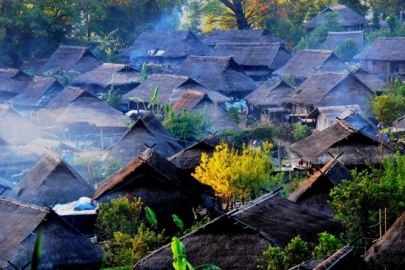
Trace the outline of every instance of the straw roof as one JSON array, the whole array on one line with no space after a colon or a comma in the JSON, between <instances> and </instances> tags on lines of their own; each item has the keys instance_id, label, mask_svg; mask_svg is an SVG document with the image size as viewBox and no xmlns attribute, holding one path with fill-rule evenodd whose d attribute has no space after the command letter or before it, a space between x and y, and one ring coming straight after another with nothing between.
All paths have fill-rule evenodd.
<instances>
[{"instance_id":1,"label":"straw roof","mask_svg":"<svg viewBox=\"0 0 405 270\"><path fill-rule=\"evenodd\" d=\"M121 54L132 62L138 58L150 57L161 58L185 58L190 55L209 55L210 51L210 48L201 42L195 34L188 30L184 30L180 31L153 32L147 31L141 33L132 46Z\"/></svg>"},{"instance_id":2,"label":"straw roof","mask_svg":"<svg viewBox=\"0 0 405 270\"><path fill-rule=\"evenodd\" d=\"M14 145L24 145L28 143L37 138L41 137L41 131L32 123L26 119L17 112L12 108L6 105L0 104L0 138L2 138L8 142Z\"/></svg>"},{"instance_id":3,"label":"straw roof","mask_svg":"<svg viewBox=\"0 0 405 270\"><path fill-rule=\"evenodd\" d=\"M210 56L222 56L220 57L232 56L236 63L242 66L260 67L265 67L271 70L275 70L283 66L291 59L291 55L278 43L263 43L259 44L251 43L217 43L211 52Z\"/></svg>"},{"instance_id":4,"label":"straw roof","mask_svg":"<svg viewBox=\"0 0 405 270\"><path fill-rule=\"evenodd\" d=\"M244 99L250 104L257 107L263 107L267 106L271 107L276 106L281 106L283 101L294 89L284 81L274 77L272 77L264 84L245 97Z\"/></svg>"},{"instance_id":5,"label":"straw roof","mask_svg":"<svg viewBox=\"0 0 405 270\"><path fill-rule=\"evenodd\" d=\"M182 148L166 129L163 126L159 120L151 113L149 113L138 120L131 126L128 129L118 142L111 147L106 160L110 157L121 160L121 164L125 164L140 154L148 148L147 145L152 147L155 143L154 150L165 157L169 157L181 150Z\"/></svg>"},{"instance_id":6,"label":"straw roof","mask_svg":"<svg viewBox=\"0 0 405 270\"><path fill-rule=\"evenodd\" d=\"M374 269L403 269L404 264L405 252L405 247L404 243L405 235L405 213L403 213L395 222L387 232L368 249L364 257L365 261Z\"/></svg>"},{"instance_id":7,"label":"straw roof","mask_svg":"<svg viewBox=\"0 0 405 270\"><path fill-rule=\"evenodd\" d=\"M327 22L325 15L330 12L336 12L338 15L337 19L339 23L339 26L344 27L348 27L352 26L368 24L368 20L363 16L355 12L347 6L343 5L335 5L326 8L316 16L302 26L312 29L317 28L319 24L323 24Z\"/></svg>"},{"instance_id":8,"label":"straw roof","mask_svg":"<svg viewBox=\"0 0 405 270\"><path fill-rule=\"evenodd\" d=\"M319 211L332 216L332 210L327 203L330 198L329 193L334 187L338 185L344 180L351 180L352 178L350 171L342 165L339 161L334 158L332 158L329 162L313 175L301 184L300 187L291 194L288 199L304 207L307 207Z\"/></svg>"},{"instance_id":9,"label":"straw roof","mask_svg":"<svg viewBox=\"0 0 405 270\"><path fill-rule=\"evenodd\" d=\"M247 94L257 88L253 80L246 75L238 64L234 61L232 57L222 57L190 56L182 63L177 72L180 75L190 76L197 81L208 87L209 89L221 92L225 94L234 93L238 92L242 94Z\"/></svg>"},{"instance_id":10,"label":"straw roof","mask_svg":"<svg viewBox=\"0 0 405 270\"><path fill-rule=\"evenodd\" d=\"M355 57L355 59L360 60L367 60L388 61L405 61L405 52L403 49L405 46L405 37L387 38L383 38L379 37L372 42L364 51Z\"/></svg>"},{"instance_id":11,"label":"straw roof","mask_svg":"<svg viewBox=\"0 0 405 270\"><path fill-rule=\"evenodd\" d=\"M69 150L73 152L78 152L79 150L62 142L58 141L40 138L39 138L32 141L26 145L20 148L23 150L41 157L42 155L46 153L48 149L53 151L59 154L66 150Z\"/></svg>"},{"instance_id":12,"label":"straw roof","mask_svg":"<svg viewBox=\"0 0 405 270\"><path fill-rule=\"evenodd\" d=\"M219 43L279 43L284 46L286 43L285 41L277 38L273 36L265 29L245 29L243 30L216 30L212 31L210 35L203 39L203 43L209 46L213 47Z\"/></svg>"},{"instance_id":13,"label":"straw roof","mask_svg":"<svg viewBox=\"0 0 405 270\"><path fill-rule=\"evenodd\" d=\"M183 95L173 106L173 110L176 115L180 115L183 109L190 112L199 112L203 113L205 119L210 125L205 129L209 132L216 132L220 131L224 129L228 129L239 130L240 128L236 123L224 109L218 106L206 93L199 91L191 90L187 90Z\"/></svg>"},{"instance_id":14,"label":"straw roof","mask_svg":"<svg viewBox=\"0 0 405 270\"><path fill-rule=\"evenodd\" d=\"M33 205L24 204L14 200L0 197L0 226L1 230L0 239L0 269L15 269L7 263L8 260L19 267L22 267L31 261L31 257L39 228L41 231L41 237L42 249L39 269L49 270L56 269L99 269L103 255L101 249L94 245L80 234L61 218L51 210Z\"/></svg>"},{"instance_id":15,"label":"straw roof","mask_svg":"<svg viewBox=\"0 0 405 270\"><path fill-rule=\"evenodd\" d=\"M51 56L48 60L42 67L39 71L38 74L42 75L43 73L54 69L68 71L72 70L80 72L82 74L87 72L101 65L101 63L91 51L87 47L71 46L65 46L61 45Z\"/></svg>"},{"instance_id":16,"label":"straw roof","mask_svg":"<svg viewBox=\"0 0 405 270\"><path fill-rule=\"evenodd\" d=\"M91 197L93 193L93 189L86 183L84 179L62 159L57 154L50 150L48 150L29 172L16 190L16 198L22 202L43 206L43 202L50 207L56 203L63 204L78 200L81 197Z\"/></svg>"},{"instance_id":17,"label":"straw roof","mask_svg":"<svg viewBox=\"0 0 405 270\"><path fill-rule=\"evenodd\" d=\"M108 63L104 63L100 66L96 67L96 68L76 77L72 79L72 84L76 86L80 86L93 84L94 85L98 85L104 88L110 87L112 85L117 86L126 85L133 85L133 87L140 83L140 71L128 65Z\"/></svg>"},{"instance_id":18,"label":"straw roof","mask_svg":"<svg viewBox=\"0 0 405 270\"><path fill-rule=\"evenodd\" d=\"M301 50L294 55L283 67L273 72L273 74L282 77L289 76L293 79L299 84L304 81L312 74L319 70L325 72L337 72L346 71L347 65L342 62L332 51L328 50Z\"/></svg>"},{"instance_id":19,"label":"straw roof","mask_svg":"<svg viewBox=\"0 0 405 270\"><path fill-rule=\"evenodd\" d=\"M314 118L318 117L319 114L321 114L327 122L328 126L329 126L335 123L340 119L344 119L354 114L359 115L366 117L365 113L364 112L360 107L359 105L355 104L354 105L350 105L330 106L320 106L311 111L306 118Z\"/></svg>"},{"instance_id":20,"label":"straw roof","mask_svg":"<svg viewBox=\"0 0 405 270\"><path fill-rule=\"evenodd\" d=\"M22 92L23 90L28 84L32 79L29 75L17 69L12 69L8 68L10 69L0 69L0 92L6 92L6 93L0 93L0 97L2 97L8 94L10 98ZM0 98L2 100L6 100L7 99Z\"/></svg>"},{"instance_id":21,"label":"straw roof","mask_svg":"<svg viewBox=\"0 0 405 270\"><path fill-rule=\"evenodd\" d=\"M350 31L348 32L328 32L327 40L322 44L322 47L325 48L329 49L333 49L340 46L345 40L352 40L357 46L361 47L363 46L364 38L364 32L362 31Z\"/></svg>"},{"instance_id":22,"label":"straw roof","mask_svg":"<svg viewBox=\"0 0 405 270\"><path fill-rule=\"evenodd\" d=\"M27 151L24 149L20 149L20 147L15 146L9 143L0 137L0 167L6 166L12 164L20 164L26 162L34 163L39 160L38 159L34 153Z\"/></svg>"},{"instance_id":23,"label":"straw roof","mask_svg":"<svg viewBox=\"0 0 405 270\"><path fill-rule=\"evenodd\" d=\"M385 90L384 87L385 82L382 80L377 76L368 72L362 68L357 66L350 66L349 68L350 72L354 74L355 77L370 89L377 94L380 94Z\"/></svg>"},{"instance_id":24,"label":"straw roof","mask_svg":"<svg viewBox=\"0 0 405 270\"><path fill-rule=\"evenodd\" d=\"M405 115L398 118L398 119L393 122L393 126L396 128L405 128Z\"/></svg>"},{"instance_id":25,"label":"straw roof","mask_svg":"<svg viewBox=\"0 0 405 270\"><path fill-rule=\"evenodd\" d=\"M224 215L216 219L194 231L180 238L186 248L188 261L193 265L198 265L208 263L216 265L224 269L256 269L257 260L270 245L284 248L290 240L298 235L305 241L315 243L318 233L327 231L333 234L339 233L341 227L335 221L319 213L302 207L284 198L271 194L267 194L237 210ZM173 261L169 244L157 250L137 263L133 268L137 270L150 269L148 270L169 269Z\"/></svg>"},{"instance_id":26,"label":"straw roof","mask_svg":"<svg viewBox=\"0 0 405 270\"><path fill-rule=\"evenodd\" d=\"M325 165L330 159L329 153L336 156L342 153L344 154L339 159L346 166L364 165L366 161L372 164L376 164L380 163L382 158L388 155L393 155L394 151L386 144L381 145L377 137L371 137L363 133L348 123L343 120L339 120L337 123L321 131L299 141L291 145L290 149L298 154L305 161L310 162L315 165ZM380 148L384 151L381 153Z\"/></svg>"},{"instance_id":27,"label":"straw roof","mask_svg":"<svg viewBox=\"0 0 405 270\"><path fill-rule=\"evenodd\" d=\"M15 97L10 100L13 106L26 110L33 109L39 109L43 107L52 99L59 93L63 90L63 87L56 79L52 78L41 77L35 76L33 79L22 92Z\"/></svg>"}]
</instances>

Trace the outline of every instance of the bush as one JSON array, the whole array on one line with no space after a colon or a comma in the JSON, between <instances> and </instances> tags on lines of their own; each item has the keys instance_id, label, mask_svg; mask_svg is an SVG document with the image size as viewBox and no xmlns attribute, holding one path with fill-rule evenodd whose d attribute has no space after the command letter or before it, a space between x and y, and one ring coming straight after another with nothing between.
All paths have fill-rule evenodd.
<instances>
[{"instance_id":1,"label":"bush","mask_svg":"<svg viewBox=\"0 0 405 270\"><path fill-rule=\"evenodd\" d=\"M311 130L310 129L308 126L298 123L295 123L293 124L294 128L294 139L297 141L301 140L309 136Z\"/></svg>"}]
</instances>

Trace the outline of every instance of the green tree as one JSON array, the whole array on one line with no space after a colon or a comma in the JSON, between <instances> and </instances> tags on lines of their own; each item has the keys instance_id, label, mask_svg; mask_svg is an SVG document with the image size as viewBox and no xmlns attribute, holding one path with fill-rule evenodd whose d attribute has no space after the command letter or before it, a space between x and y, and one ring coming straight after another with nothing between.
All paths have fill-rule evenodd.
<instances>
[{"instance_id":1,"label":"green tree","mask_svg":"<svg viewBox=\"0 0 405 270\"><path fill-rule=\"evenodd\" d=\"M302 240L299 235L298 236L292 239L289 244L285 247L284 251L285 259L286 264L290 267L294 266L303 262L306 261L311 258L311 252L310 252L308 247L308 243Z\"/></svg>"},{"instance_id":2,"label":"green tree","mask_svg":"<svg viewBox=\"0 0 405 270\"><path fill-rule=\"evenodd\" d=\"M287 267L285 261L285 255L282 250L278 247L269 246L267 250L264 251L262 257L258 259L258 262L257 269L264 270L283 270L287 269Z\"/></svg>"},{"instance_id":3,"label":"green tree","mask_svg":"<svg viewBox=\"0 0 405 270\"><path fill-rule=\"evenodd\" d=\"M353 58L354 56L358 54L361 50L360 46L359 46L351 39L346 39L336 48L334 50L335 54L343 61L346 62L350 62Z\"/></svg>"},{"instance_id":4,"label":"green tree","mask_svg":"<svg viewBox=\"0 0 405 270\"><path fill-rule=\"evenodd\" d=\"M325 232L318 234L318 244L314 249L313 253L314 257L319 258L323 258L327 256L329 256L333 254L338 250L344 246L344 244L337 238L333 235L326 232Z\"/></svg>"},{"instance_id":5,"label":"green tree","mask_svg":"<svg viewBox=\"0 0 405 270\"><path fill-rule=\"evenodd\" d=\"M294 137L296 141L302 140L303 139L310 135L311 130L310 129L309 127L304 124L299 123L295 123L293 124L294 128Z\"/></svg>"}]
</instances>

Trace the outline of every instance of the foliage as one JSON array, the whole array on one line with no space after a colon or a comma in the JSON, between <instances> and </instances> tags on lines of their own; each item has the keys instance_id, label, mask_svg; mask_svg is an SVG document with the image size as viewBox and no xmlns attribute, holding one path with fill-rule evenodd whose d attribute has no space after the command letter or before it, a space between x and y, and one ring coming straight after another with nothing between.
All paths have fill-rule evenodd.
<instances>
[{"instance_id":1,"label":"foliage","mask_svg":"<svg viewBox=\"0 0 405 270\"><path fill-rule=\"evenodd\" d=\"M30 269L33 270L39 270L40 260L42 253L42 231L41 227L39 227L36 234L36 239L34 247L31 258L31 265Z\"/></svg>"},{"instance_id":2,"label":"foliage","mask_svg":"<svg viewBox=\"0 0 405 270\"><path fill-rule=\"evenodd\" d=\"M92 52L100 61L109 63L118 61L115 51L119 48L119 44L117 40L112 38L118 33L119 29L120 28L116 28L116 29L109 33L103 37L99 36L94 33L90 36L88 44L90 47Z\"/></svg>"},{"instance_id":3,"label":"foliage","mask_svg":"<svg viewBox=\"0 0 405 270\"><path fill-rule=\"evenodd\" d=\"M396 16L391 14L391 15L386 18L386 21L389 26L391 32L395 32L395 31L397 27L401 22L399 20Z\"/></svg>"},{"instance_id":4,"label":"foliage","mask_svg":"<svg viewBox=\"0 0 405 270\"><path fill-rule=\"evenodd\" d=\"M294 266L311 258L311 252L309 251L308 244L299 237L301 236L297 236L291 240L289 244L285 247L284 252L286 258L285 259L286 264L290 266L290 267Z\"/></svg>"},{"instance_id":5,"label":"foliage","mask_svg":"<svg viewBox=\"0 0 405 270\"><path fill-rule=\"evenodd\" d=\"M158 225L158 221L157 220L156 215L152 209L150 207L146 206L145 207L146 219L147 219L150 224L151 224L153 228L157 229Z\"/></svg>"},{"instance_id":6,"label":"foliage","mask_svg":"<svg viewBox=\"0 0 405 270\"><path fill-rule=\"evenodd\" d=\"M249 141L255 139L261 141L273 141L273 138L277 136L277 132L275 128L271 126L267 125L261 125L253 129L246 130L236 131L232 129L225 129L217 136L229 140L233 144L237 146L241 146L244 144L248 144Z\"/></svg>"},{"instance_id":7,"label":"foliage","mask_svg":"<svg viewBox=\"0 0 405 270\"><path fill-rule=\"evenodd\" d=\"M283 78L284 81L291 86L294 87L296 86L296 82L292 77L290 74L286 74Z\"/></svg>"},{"instance_id":8,"label":"foliage","mask_svg":"<svg viewBox=\"0 0 405 270\"><path fill-rule=\"evenodd\" d=\"M111 175L122 167L120 159L116 159L112 157L109 157L108 160L108 164L103 173L102 176L105 178L109 177Z\"/></svg>"},{"instance_id":9,"label":"foliage","mask_svg":"<svg viewBox=\"0 0 405 270\"><path fill-rule=\"evenodd\" d=\"M97 96L99 98L110 106L118 110L122 110L121 105L122 97L119 93L121 92L119 90L115 90L114 92L114 85L113 83L107 93L98 93Z\"/></svg>"},{"instance_id":10,"label":"foliage","mask_svg":"<svg viewBox=\"0 0 405 270\"><path fill-rule=\"evenodd\" d=\"M86 156L88 157L75 158L73 164L76 170L84 170L86 175L85 179L88 184L93 187L96 183L97 182L102 179L102 174L100 168L101 164L100 158L95 156Z\"/></svg>"},{"instance_id":11,"label":"foliage","mask_svg":"<svg viewBox=\"0 0 405 270\"><path fill-rule=\"evenodd\" d=\"M313 252L313 256L317 258L323 258L331 255L344 246L344 244L336 237L326 232L325 232L318 234L318 245L315 247Z\"/></svg>"},{"instance_id":12,"label":"foliage","mask_svg":"<svg viewBox=\"0 0 405 270\"><path fill-rule=\"evenodd\" d=\"M238 109L235 107L231 107L228 112L228 113L235 122L235 123L239 124L239 122L240 122Z\"/></svg>"},{"instance_id":13,"label":"foliage","mask_svg":"<svg viewBox=\"0 0 405 270\"><path fill-rule=\"evenodd\" d=\"M272 145L264 141L262 146L255 149L244 145L241 151L234 148L230 148L226 143L223 142L216 147L211 158L206 153L202 153L200 165L195 170L194 177L199 181L204 184L210 185L214 190L217 196L224 198L227 203L227 208L229 207L232 200L239 197L243 200L261 188L276 184L279 180L278 177L271 177L271 174L274 169L271 159L271 149Z\"/></svg>"},{"instance_id":14,"label":"foliage","mask_svg":"<svg viewBox=\"0 0 405 270\"><path fill-rule=\"evenodd\" d=\"M334 50L335 54L343 61L346 62L350 62L353 58L354 56L358 54L361 50L360 46L355 43L352 39L346 39L335 49Z\"/></svg>"},{"instance_id":15,"label":"foliage","mask_svg":"<svg viewBox=\"0 0 405 270\"><path fill-rule=\"evenodd\" d=\"M311 130L307 125L299 123L295 123L293 124L294 130L294 137L296 141L302 140L303 139L310 135L310 132Z\"/></svg>"},{"instance_id":16,"label":"foliage","mask_svg":"<svg viewBox=\"0 0 405 270\"><path fill-rule=\"evenodd\" d=\"M61 85L66 86L70 85L72 84L72 80L75 75L79 75L80 73L79 71L73 70L66 71L58 68L57 69L53 69L48 71L43 74L45 77L54 77Z\"/></svg>"},{"instance_id":17,"label":"foliage","mask_svg":"<svg viewBox=\"0 0 405 270\"><path fill-rule=\"evenodd\" d=\"M275 15L269 16L265 21L265 25L269 32L276 37L286 41L287 43L286 48L291 49L298 44L298 43L305 34L304 29L298 24L296 24L288 18L284 19L281 18L278 13L273 14Z\"/></svg>"},{"instance_id":18,"label":"foliage","mask_svg":"<svg viewBox=\"0 0 405 270\"><path fill-rule=\"evenodd\" d=\"M177 215L173 214L172 215L173 220L176 225L180 230L182 232L183 230L184 224L182 220L181 220Z\"/></svg>"},{"instance_id":19,"label":"foliage","mask_svg":"<svg viewBox=\"0 0 405 270\"><path fill-rule=\"evenodd\" d=\"M147 69L147 64L145 61L142 65L141 70L140 76L141 76L140 82L142 83L143 82L148 78Z\"/></svg>"},{"instance_id":20,"label":"foliage","mask_svg":"<svg viewBox=\"0 0 405 270\"><path fill-rule=\"evenodd\" d=\"M166 119L162 123L165 128L172 134L175 139L186 141L184 142L189 142L201 139L208 135L206 129L211 123L205 119L204 112L199 110L189 112L185 109L182 110L180 115L175 114L172 108L170 108Z\"/></svg>"}]
</instances>

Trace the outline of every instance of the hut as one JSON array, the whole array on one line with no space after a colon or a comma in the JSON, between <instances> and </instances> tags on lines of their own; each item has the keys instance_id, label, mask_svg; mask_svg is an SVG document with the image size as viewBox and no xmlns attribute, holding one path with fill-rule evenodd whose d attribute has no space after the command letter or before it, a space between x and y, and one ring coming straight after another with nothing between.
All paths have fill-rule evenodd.
<instances>
[{"instance_id":1,"label":"hut","mask_svg":"<svg viewBox=\"0 0 405 270\"><path fill-rule=\"evenodd\" d=\"M107 93L110 89L116 92L117 90L120 95L125 94L140 84L141 79L139 70L136 69L128 65L123 64L103 63L102 65L92 70L73 78L72 85L78 87L85 89L89 92L94 95L101 93Z\"/></svg>"},{"instance_id":2,"label":"hut","mask_svg":"<svg viewBox=\"0 0 405 270\"><path fill-rule=\"evenodd\" d=\"M192 90L187 90L183 95L174 105L173 108L175 115L180 115L184 109L189 112L200 113L203 115L205 120L210 125L205 129L209 133L213 133L221 131L225 129L240 130L240 129L236 122L232 119L228 113L210 98L208 94L200 91Z\"/></svg>"},{"instance_id":3,"label":"hut","mask_svg":"<svg viewBox=\"0 0 405 270\"><path fill-rule=\"evenodd\" d=\"M405 37L387 38L383 38L379 37L372 42L366 49L354 58L356 60L361 64L359 65L367 71L372 74L397 75L401 76L405 75L405 52L403 49L405 46Z\"/></svg>"},{"instance_id":4,"label":"hut","mask_svg":"<svg viewBox=\"0 0 405 270\"><path fill-rule=\"evenodd\" d=\"M35 76L31 82L27 85L21 93L14 97L15 98L10 99L8 103L19 111L30 114L32 110L32 117L36 118L35 112L45 106L58 94L63 90L63 87L56 79L52 78L41 77Z\"/></svg>"},{"instance_id":5,"label":"hut","mask_svg":"<svg viewBox=\"0 0 405 270\"><path fill-rule=\"evenodd\" d=\"M330 73L317 72L313 74L304 82L299 86L286 98L283 101L284 106L290 108L292 116L306 117L315 107L327 106L346 105L358 104L360 108L364 110L368 109L370 97L371 99L376 93L360 80L353 74L349 72L336 73L328 72Z\"/></svg>"},{"instance_id":6,"label":"hut","mask_svg":"<svg viewBox=\"0 0 405 270\"><path fill-rule=\"evenodd\" d=\"M111 146L107 156L105 163L111 158L121 161L121 164L126 164L134 158L146 150L149 146L153 146L155 152L157 152L166 158L171 156L183 149L163 126L159 120L151 112L142 117L137 119L135 123L130 126L126 132L117 143Z\"/></svg>"},{"instance_id":7,"label":"hut","mask_svg":"<svg viewBox=\"0 0 405 270\"><path fill-rule=\"evenodd\" d=\"M336 159L332 158L328 163L306 180L290 195L288 199L300 205L323 213L332 216L333 212L328 203L330 199L330 191L344 180L352 180L351 172Z\"/></svg>"},{"instance_id":8,"label":"hut","mask_svg":"<svg viewBox=\"0 0 405 270\"><path fill-rule=\"evenodd\" d=\"M280 43L282 47L287 44L285 41L277 38L270 34L267 29L244 29L242 30L215 30L210 33L207 37L202 40L202 42L212 48L214 48L216 44L221 43Z\"/></svg>"},{"instance_id":9,"label":"hut","mask_svg":"<svg viewBox=\"0 0 405 270\"><path fill-rule=\"evenodd\" d=\"M79 150L61 141L45 139L41 138L38 138L19 148L25 151L31 153L39 158L43 156L47 151L47 150L51 150L59 155L63 159L68 162L72 162L73 155L75 152L79 152Z\"/></svg>"},{"instance_id":10,"label":"hut","mask_svg":"<svg viewBox=\"0 0 405 270\"><path fill-rule=\"evenodd\" d=\"M387 232L379 239L367 250L365 254L364 259L367 263L372 269L402 269L404 265L405 251L404 241L405 233L405 213L403 213L395 222Z\"/></svg>"},{"instance_id":11,"label":"hut","mask_svg":"<svg viewBox=\"0 0 405 270\"><path fill-rule=\"evenodd\" d=\"M236 98L242 98L257 88L255 83L243 70L235 61L232 57L196 56L189 56L179 68L177 72L178 75L182 75L189 76L212 90L217 91L227 96L233 95Z\"/></svg>"},{"instance_id":12,"label":"hut","mask_svg":"<svg viewBox=\"0 0 405 270\"><path fill-rule=\"evenodd\" d=\"M304 161L316 166L324 166L330 159L330 155L338 156L342 154L339 159L347 168L351 169L356 167L360 168L368 163L375 164L380 164L382 159L387 156L394 155L395 152L390 145L385 142L381 142L378 137L371 137L343 120L339 120L333 125L319 132L313 134L291 145L290 149L301 157Z\"/></svg>"},{"instance_id":13,"label":"hut","mask_svg":"<svg viewBox=\"0 0 405 270\"><path fill-rule=\"evenodd\" d=\"M160 227L172 232L177 230L175 225L172 220L172 214L178 215L187 225L191 225L194 219L192 208L197 208L201 200L197 193L199 182L191 177L185 177L176 166L151 148L148 148L142 153L130 161L109 177L99 183L96 191L92 199L102 202L108 202L121 196L129 198L135 197L140 198L143 204L151 208L155 212Z\"/></svg>"},{"instance_id":14,"label":"hut","mask_svg":"<svg viewBox=\"0 0 405 270\"><path fill-rule=\"evenodd\" d=\"M381 95L385 90L384 84L386 83L377 76L368 72L362 68L354 65L353 65L349 67L350 72L360 81L370 89L377 95Z\"/></svg>"},{"instance_id":15,"label":"hut","mask_svg":"<svg viewBox=\"0 0 405 270\"><path fill-rule=\"evenodd\" d=\"M24 203L35 204L41 206L47 205L47 206L51 207L57 203L62 204L69 203L73 201L77 201L80 197L91 197L94 191L71 166L50 149L32 168L20 184L15 190L15 198Z\"/></svg>"},{"instance_id":16,"label":"hut","mask_svg":"<svg viewBox=\"0 0 405 270\"><path fill-rule=\"evenodd\" d=\"M327 38L325 42L322 45L323 48L333 50L340 46L344 41L349 40L353 41L358 47L358 48L362 48L364 43L364 31L351 31L347 32L328 32Z\"/></svg>"},{"instance_id":17,"label":"hut","mask_svg":"<svg viewBox=\"0 0 405 270\"><path fill-rule=\"evenodd\" d=\"M0 248L0 269L12 270L17 268L12 266L9 262L18 267L18 269L23 269L31 260L37 236L40 232L41 238L41 257L39 261L38 269L50 270L55 269L78 269L85 270L100 269L103 256L102 250L85 238L54 212L50 209L22 203L11 199L0 197L0 226L1 230L0 239L1 243Z\"/></svg>"},{"instance_id":18,"label":"hut","mask_svg":"<svg viewBox=\"0 0 405 270\"><path fill-rule=\"evenodd\" d=\"M222 57L231 56L235 61L244 71L247 75L257 82L263 82L270 76L272 72L284 66L291 58L290 53L279 43L217 43L209 56L217 56Z\"/></svg>"},{"instance_id":19,"label":"hut","mask_svg":"<svg viewBox=\"0 0 405 270\"><path fill-rule=\"evenodd\" d=\"M344 31L359 31L363 30L365 25L368 25L368 20L363 16L355 12L347 6L343 5L335 5L333 6L329 6L322 11L317 15L306 23L303 24L304 28L305 28L309 31L313 30L319 26L319 24L325 24L327 21L326 14L333 12L338 14L337 20L340 27L344 28Z\"/></svg>"},{"instance_id":20,"label":"hut","mask_svg":"<svg viewBox=\"0 0 405 270\"><path fill-rule=\"evenodd\" d=\"M61 45L51 56L45 64L40 69L37 74L40 76L44 75L44 73L51 71L62 71L64 72L75 71L67 75L74 77L79 74L83 74L101 65L101 63L88 47L73 46L69 46Z\"/></svg>"},{"instance_id":21,"label":"hut","mask_svg":"<svg viewBox=\"0 0 405 270\"><path fill-rule=\"evenodd\" d=\"M285 122L285 115L290 113L287 108L283 107L282 104L283 100L290 94L293 92L294 88L284 81L274 77L268 80L268 81L248 95L245 98L249 105L249 114L253 114L256 119L260 119L265 122L274 121Z\"/></svg>"},{"instance_id":22,"label":"hut","mask_svg":"<svg viewBox=\"0 0 405 270\"><path fill-rule=\"evenodd\" d=\"M12 69L0 69L0 103L4 103L22 92L32 79L29 75L17 69Z\"/></svg>"},{"instance_id":23,"label":"hut","mask_svg":"<svg viewBox=\"0 0 405 270\"><path fill-rule=\"evenodd\" d=\"M302 207L282 197L272 194L267 194L240 208L215 219L194 231L180 238L186 249L187 259L192 265L213 264L223 269L257 269L257 260L270 245L283 248L296 236L300 235L303 240L312 243L316 243L318 233L327 231L333 234L339 234L340 226L330 218L314 211ZM138 262L133 269L138 270L151 270L170 269L173 259L169 243Z\"/></svg>"},{"instance_id":24,"label":"hut","mask_svg":"<svg viewBox=\"0 0 405 270\"><path fill-rule=\"evenodd\" d=\"M24 145L42 136L41 132L35 125L25 118L12 108L7 105L0 104L0 138L5 140L11 144L19 146Z\"/></svg>"},{"instance_id":25,"label":"hut","mask_svg":"<svg viewBox=\"0 0 405 270\"><path fill-rule=\"evenodd\" d=\"M186 58L190 55L194 55L205 56L210 54L210 48L201 42L197 36L189 30L183 30L179 31L153 32L146 31L140 34L131 47L121 53L125 61L135 65L135 67L140 68L143 63L153 63L162 65L168 69L177 69Z\"/></svg>"},{"instance_id":26,"label":"hut","mask_svg":"<svg viewBox=\"0 0 405 270\"><path fill-rule=\"evenodd\" d=\"M273 72L273 76L277 77L282 78L289 81L292 86L297 86L299 85L314 73L317 71L328 72L338 72L347 71L347 65L338 58L332 51L328 50L301 50L294 55L283 67Z\"/></svg>"}]
</instances>

